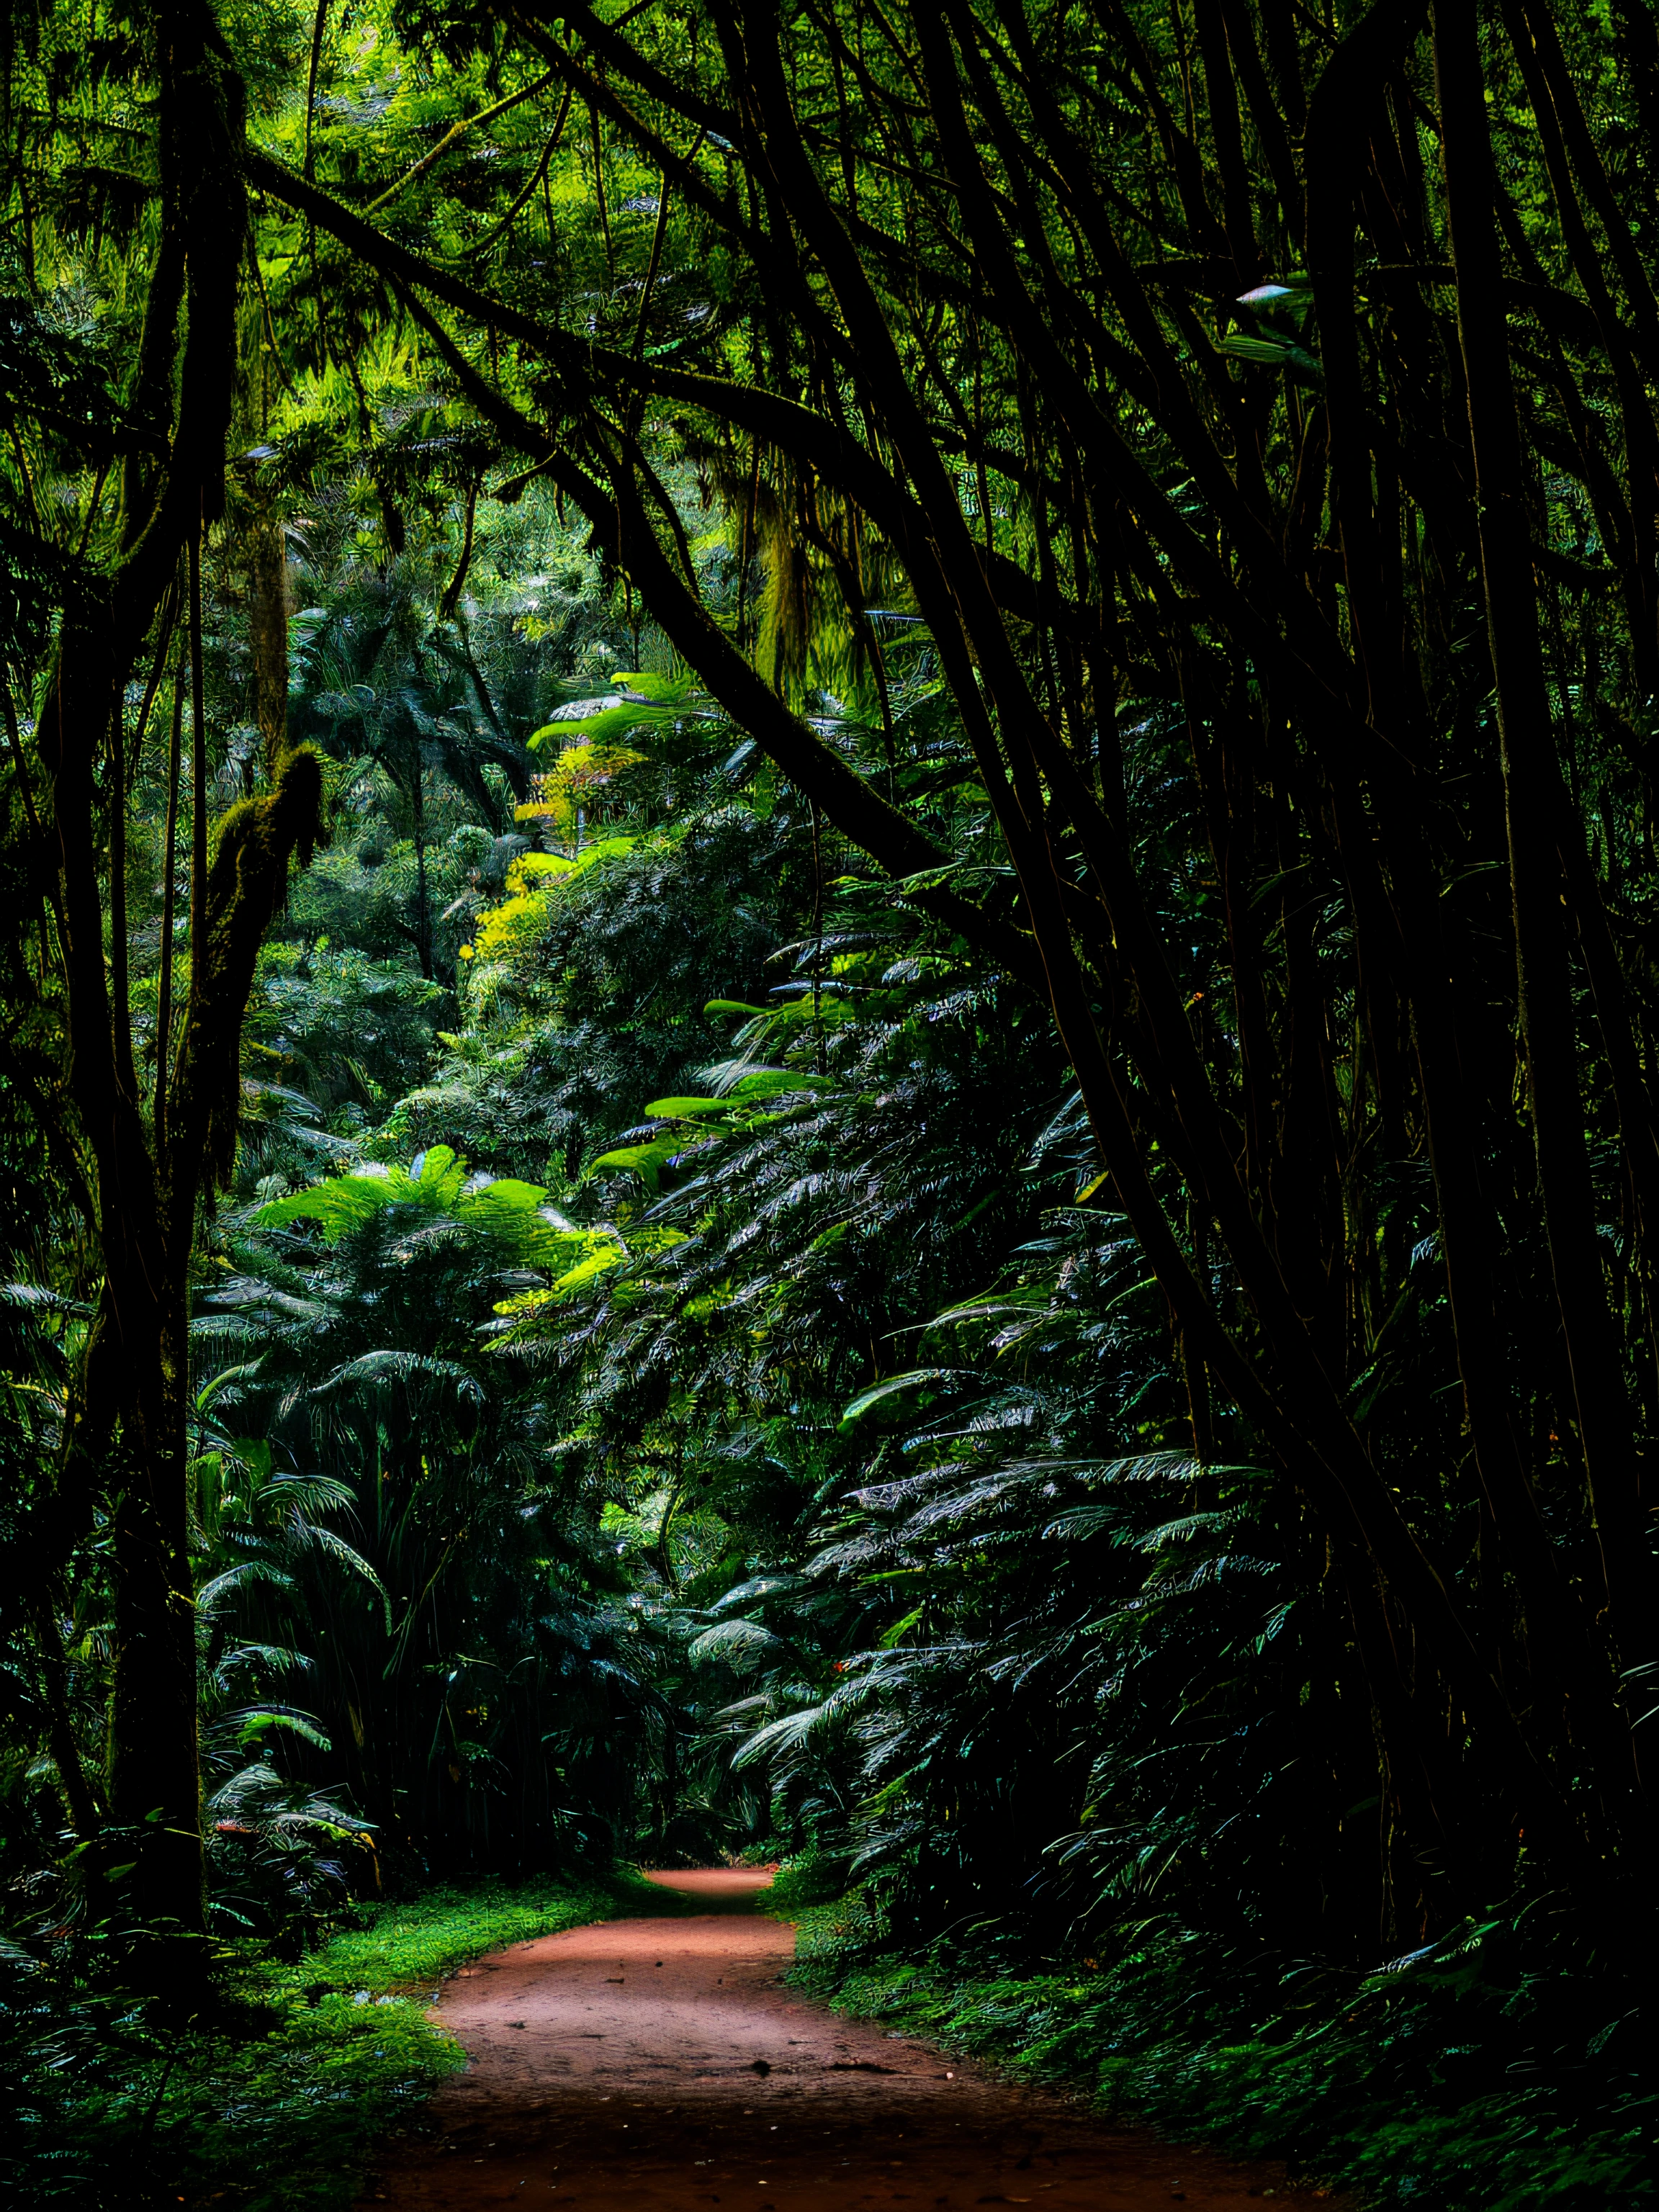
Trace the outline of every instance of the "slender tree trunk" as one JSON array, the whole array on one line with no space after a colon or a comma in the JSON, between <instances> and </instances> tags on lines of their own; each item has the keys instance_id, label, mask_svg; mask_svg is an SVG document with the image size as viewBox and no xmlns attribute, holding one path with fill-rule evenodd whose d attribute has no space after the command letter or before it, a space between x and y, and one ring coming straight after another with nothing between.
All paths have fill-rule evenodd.
<instances>
[{"instance_id":1,"label":"slender tree trunk","mask_svg":"<svg viewBox=\"0 0 1659 2212\"><path fill-rule=\"evenodd\" d=\"M75 1103L93 1161L105 1284L100 1330L91 1346L115 1404L93 1407L106 1458L100 1474L111 1500L115 1646L108 1747L110 1828L97 1855L98 1888L119 1928L148 1929L167 1945L163 1977L187 1987L199 1969L190 1945L203 1927L196 1723L196 1656L179 1394L187 1274L169 1252L160 1184L124 1039L117 1038L106 973L96 824L100 812L95 773L124 670L108 617L92 611L67 627L41 726L43 763L52 778Z\"/></svg>"},{"instance_id":2,"label":"slender tree trunk","mask_svg":"<svg viewBox=\"0 0 1659 2212\"><path fill-rule=\"evenodd\" d=\"M1437 0L1435 36L1449 211L1477 492L1477 511L1504 797L1520 1005L1539 1184L1560 1322L1569 1361L1585 1476L1595 1517L1616 1642L1630 1663L1645 1652L1656 1594L1625 1386L1603 1279L1578 1079L1563 875L1558 847L1559 823L1572 811L1558 761L1539 633L1530 549L1533 538L1504 319L1492 161L1474 0Z\"/></svg>"},{"instance_id":3,"label":"slender tree trunk","mask_svg":"<svg viewBox=\"0 0 1659 2212\"><path fill-rule=\"evenodd\" d=\"M49 829L57 866L56 909L65 980L64 1093L71 1111L55 1135L83 1164L87 1213L95 1223L105 1285L74 1395L83 1409L65 1451L77 1486L109 1499L115 1643L107 1750L109 1804L90 1886L157 1988L187 2010L206 1973L198 1730L198 1662L187 1452L190 1267L198 1204L204 1188L226 1181L234 1155L240 1026L259 942L284 889L291 855L307 855L316 832L322 777L314 757L285 750L276 717L275 623L270 625L262 692L270 714L270 793L230 809L209 853L200 632L200 544L204 525L222 513L224 453L234 388L237 279L246 246L243 93L210 9L186 0L157 15L156 134L163 216L133 394L134 414L164 434L126 466L121 554L104 589L69 609L36 734L51 792ZM175 1052L159 1038L155 1121L148 1122L106 939L106 852L119 857L125 793L113 717L185 550L191 555L193 805L189 979L185 1019ZM176 853L180 728L176 704L169 762L168 851ZM163 929L167 1000L173 994L171 927Z\"/></svg>"},{"instance_id":4,"label":"slender tree trunk","mask_svg":"<svg viewBox=\"0 0 1659 2212\"><path fill-rule=\"evenodd\" d=\"M164 1303L139 1294L123 1302L135 1321L126 1368L131 1387L123 1407L120 1484L114 1508L114 1678L110 1711L109 1798L113 1834L106 1858L132 1863L132 1876L116 1887L117 1906L129 1896L149 1936L161 1939L171 1973L177 1956L169 1937L198 1936L204 1926L204 1868L200 1822L196 1619L190 1543L185 1411L188 1397L186 1297L183 1281L167 1286Z\"/></svg>"},{"instance_id":5,"label":"slender tree trunk","mask_svg":"<svg viewBox=\"0 0 1659 2212\"><path fill-rule=\"evenodd\" d=\"M422 975L427 981L434 981L428 878L424 797L424 771L417 743L415 751L411 783L414 842L416 867L416 946Z\"/></svg>"},{"instance_id":6,"label":"slender tree trunk","mask_svg":"<svg viewBox=\"0 0 1659 2212\"><path fill-rule=\"evenodd\" d=\"M249 616L253 665L255 713L265 773L269 778L286 748L289 677L288 627L289 615L286 544L282 523L269 509L252 525L250 550L251 584Z\"/></svg>"},{"instance_id":7,"label":"slender tree trunk","mask_svg":"<svg viewBox=\"0 0 1659 2212\"><path fill-rule=\"evenodd\" d=\"M40 1591L29 1600L28 1608L40 1654L44 1700L46 1708L48 1750L58 1773L66 1810L76 1837L84 1843L94 1839L100 1824L100 1808L76 1738L69 1694L69 1676L58 1614L59 1592L51 1588Z\"/></svg>"}]
</instances>

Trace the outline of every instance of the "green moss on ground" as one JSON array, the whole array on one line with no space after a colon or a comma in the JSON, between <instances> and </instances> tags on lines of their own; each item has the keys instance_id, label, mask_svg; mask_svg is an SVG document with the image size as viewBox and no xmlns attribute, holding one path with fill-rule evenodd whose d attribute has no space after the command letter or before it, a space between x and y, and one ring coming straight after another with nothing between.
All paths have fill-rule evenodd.
<instances>
[{"instance_id":1,"label":"green moss on ground","mask_svg":"<svg viewBox=\"0 0 1659 2212\"><path fill-rule=\"evenodd\" d=\"M465 2062L458 2044L424 2018L425 2005L446 1977L478 1954L591 1922L664 1911L665 1894L630 1872L587 1882L457 1883L368 1912L295 1965L276 1967L246 1956L228 1960L226 2021L201 2031L160 2027L138 2001L66 1980L18 1955L7 1963L0 2014L0 2202L22 2208L75 2206L76 2212L137 2212L149 2206L216 2207L216 2212L329 2212L350 2203L376 2142L409 2125L438 2081Z\"/></svg>"},{"instance_id":2,"label":"green moss on ground","mask_svg":"<svg viewBox=\"0 0 1659 2212\"><path fill-rule=\"evenodd\" d=\"M629 1869L580 1888L534 1881L511 1889L496 1884L447 1886L376 1911L362 1928L340 1931L315 1954L271 1978L290 1996L324 1983L332 1991L412 1994L415 1984L434 1987L464 1962L489 1951L592 1922L674 1910L679 1900Z\"/></svg>"}]
</instances>

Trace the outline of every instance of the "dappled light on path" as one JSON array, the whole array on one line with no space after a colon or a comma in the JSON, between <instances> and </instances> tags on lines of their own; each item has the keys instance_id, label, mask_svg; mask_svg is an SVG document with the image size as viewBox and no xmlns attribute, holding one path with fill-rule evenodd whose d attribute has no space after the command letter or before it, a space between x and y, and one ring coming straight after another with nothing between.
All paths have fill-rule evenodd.
<instances>
[{"instance_id":1,"label":"dappled light on path","mask_svg":"<svg viewBox=\"0 0 1659 2212\"><path fill-rule=\"evenodd\" d=\"M752 1910L770 1870L713 1869L653 1875L701 1910L579 1928L479 1960L454 1978L434 2014L466 2048L471 2063L434 2098L429 2134L392 2148L364 2199L434 2212L505 2205L571 2206L592 2212L840 2212L842 2207L950 2208L1026 2203L1062 2212L1189 2204L1240 2209L1262 2197L1301 2196L1275 2167L1247 2167L1103 2124L1056 2093L1012 2084L917 2039L843 2019L786 1985L794 1930Z\"/></svg>"}]
</instances>

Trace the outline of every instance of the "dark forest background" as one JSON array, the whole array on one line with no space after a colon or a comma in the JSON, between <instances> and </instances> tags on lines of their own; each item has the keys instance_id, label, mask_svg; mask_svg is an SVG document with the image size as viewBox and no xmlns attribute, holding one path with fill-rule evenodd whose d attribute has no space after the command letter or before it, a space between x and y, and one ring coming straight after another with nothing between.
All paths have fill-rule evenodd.
<instances>
[{"instance_id":1,"label":"dark forest background","mask_svg":"<svg viewBox=\"0 0 1659 2212\"><path fill-rule=\"evenodd\" d=\"M434 1884L782 1855L833 1983L1102 2082L1168 2117L1320 2159L1399 2203L1601 2204L1650 2194L1655 1570L1659 415L1659 34L1637 0L1304 7L1294 0L532 8L398 0L62 9L44 0L5 15L0 293L0 1979L17 2053L60 2037L55 2127L107 2119L117 2015L236 2033L235 1976L300 1961L358 1912Z\"/></svg>"}]
</instances>

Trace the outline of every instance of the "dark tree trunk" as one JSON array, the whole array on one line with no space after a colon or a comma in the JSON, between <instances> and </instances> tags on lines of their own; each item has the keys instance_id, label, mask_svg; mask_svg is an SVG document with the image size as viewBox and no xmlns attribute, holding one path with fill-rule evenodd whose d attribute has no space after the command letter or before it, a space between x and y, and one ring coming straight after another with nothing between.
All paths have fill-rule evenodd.
<instances>
[{"instance_id":1,"label":"dark tree trunk","mask_svg":"<svg viewBox=\"0 0 1659 2212\"><path fill-rule=\"evenodd\" d=\"M280 520L269 511L257 517L250 534L250 626L253 666L255 718L260 738L264 769L270 776L288 748L288 697L289 677L288 641L289 611L285 535Z\"/></svg>"},{"instance_id":2,"label":"dark tree trunk","mask_svg":"<svg viewBox=\"0 0 1659 2212\"><path fill-rule=\"evenodd\" d=\"M314 757L286 748L280 535L255 544L257 663L269 791L234 806L209 839L200 653L200 546L204 530L222 513L224 453L234 390L237 281L246 246L242 89L210 9L190 0L156 16L161 231L131 398L135 416L165 434L127 465L121 555L106 585L67 614L37 733L51 795L56 908L66 986L64 1092L74 1114L55 1133L70 1156L83 1146L85 1208L100 1244L104 1280L98 1324L88 1337L65 1455L65 1482L108 1497L112 1540L115 1645L107 1744L108 1809L92 1858L92 1892L144 1957L151 1984L187 2009L206 1970L198 1729L198 1661L188 1470L190 1266L201 1198L227 1179L235 1152L240 1029L260 939L284 892L291 856L307 854L317 828L321 775ZM177 1048L159 1039L152 1115L134 1063L123 942L106 957L106 905L119 937L124 909L105 879L122 861L126 787L118 718L122 695L187 548L191 574L194 768L189 970ZM177 714L169 755L167 890L171 893L181 767ZM168 1006L174 994L171 902L164 940Z\"/></svg>"}]
</instances>

